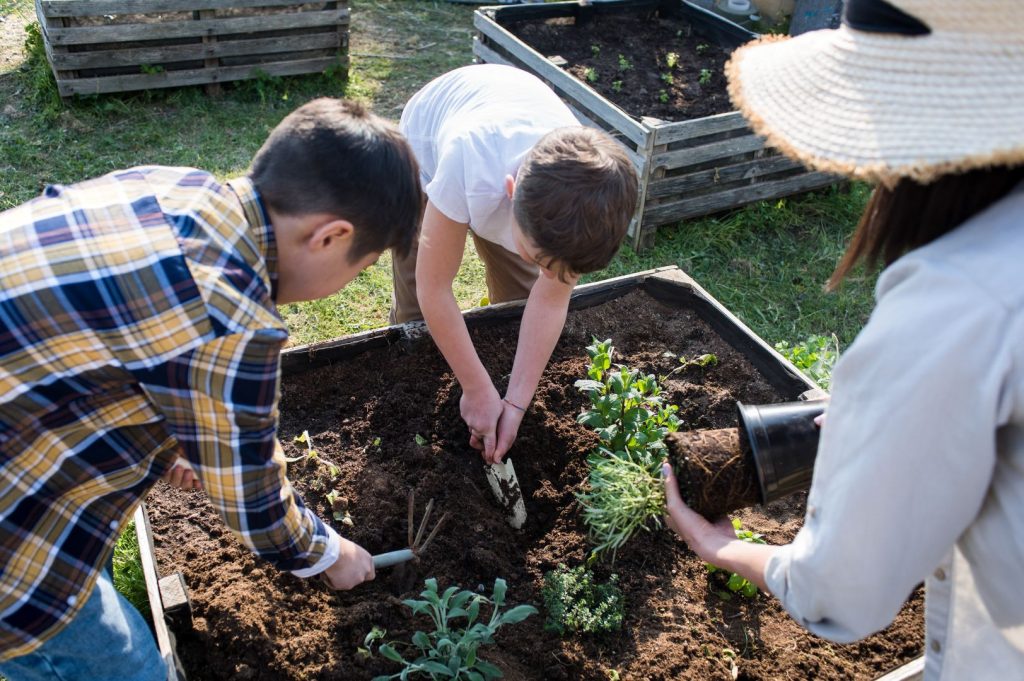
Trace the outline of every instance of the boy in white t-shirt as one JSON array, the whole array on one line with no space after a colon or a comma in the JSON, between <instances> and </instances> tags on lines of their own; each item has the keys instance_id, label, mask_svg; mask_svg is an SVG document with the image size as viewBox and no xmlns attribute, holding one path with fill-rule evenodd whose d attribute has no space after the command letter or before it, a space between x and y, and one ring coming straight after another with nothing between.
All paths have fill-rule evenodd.
<instances>
[{"instance_id":1,"label":"boy in white t-shirt","mask_svg":"<svg viewBox=\"0 0 1024 681\"><path fill-rule=\"evenodd\" d=\"M393 323L423 318L463 389L459 410L469 429L470 442L488 462L500 462L511 445L565 321L570 295L579 275L605 267L621 245L639 192L636 172L624 149L604 132L581 126L559 97L539 79L519 69L497 65L473 65L454 70L425 85L406 105L400 125L420 164L420 177L428 199L418 246L407 258L394 260ZM490 301L497 302L527 298L514 364L504 398L499 393L476 353L452 291L452 284L461 264L467 234L471 235L485 268Z\"/></svg>"}]
</instances>

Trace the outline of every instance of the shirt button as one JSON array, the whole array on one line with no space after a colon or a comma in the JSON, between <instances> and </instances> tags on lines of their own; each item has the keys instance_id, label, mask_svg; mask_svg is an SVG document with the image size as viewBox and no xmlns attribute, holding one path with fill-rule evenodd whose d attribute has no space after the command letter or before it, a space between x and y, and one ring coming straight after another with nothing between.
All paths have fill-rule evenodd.
<instances>
[{"instance_id":1,"label":"shirt button","mask_svg":"<svg viewBox=\"0 0 1024 681\"><path fill-rule=\"evenodd\" d=\"M931 643L931 647L932 649L935 653L939 653L941 650L941 644L937 639L933 639Z\"/></svg>"},{"instance_id":2,"label":"shirt button","mask_svg":"<svg viewBox=\"0 0 1024 681\"><path fill-rule=\"evenodd\" d=\"M943 582L946 578L946 574L943 568L939 567L941 568L936 569L934 573L934 577Z\"/></svg>"},{"instance_id":3,"label":"shirt button","mask_svg":"<svg viewBox=\"0 0 1024 681\"><path fill-rule=\"evenodd\" d=\"M67 598L66 601L69 606L74 606L77 602L77 596L73 595Z\"/></svg>"},{"instance_id":4,"label":"shirt button","mask_svg":"<svg viewBox=\"0 0 1024 681\"><path fill-rule=\"evenodd\" d=\"M119 529L119 521L115 520L111 520L109 524L110 529L115 530Z\"/></svg>"}]
</instances>

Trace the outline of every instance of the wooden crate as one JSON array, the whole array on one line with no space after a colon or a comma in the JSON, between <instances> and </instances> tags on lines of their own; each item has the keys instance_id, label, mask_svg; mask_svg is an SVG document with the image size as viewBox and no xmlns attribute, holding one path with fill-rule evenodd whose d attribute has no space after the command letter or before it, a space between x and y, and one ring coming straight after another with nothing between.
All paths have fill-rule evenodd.
<instances>
[{"instance_id":1,"label":"wooden crate","mask_svg":"<svg viewBox=\"0 0 1024 681\"><path fill-rule=\"evenodd\" d=\"M831 175L812 171L766 147L762 138L754 134L738 111L677 122L631 116L589 86L562 69L514 35L506 26L519 22L566 18L582 21L596 15L658 12L664 16L683 17L709 41L731 48L757 36L711 12L679 0L610 0L591 4L568 2L483 7L475 12L474 54L480 61L517 66L543 79L564 99L582 123L608 131L625 146L640 174L641 198L629 232L630 243L639 251L651 245L659 225L735 208L759 200L776 198L828 185L839 179Z\"/></svg>"},{"instance_id":2,"label":"wooden crate","mask_svg":"<svg viewBox=\"0 0 1024 681\"><path fill-rule=\"evenodd\" d=\"M310 3L287 2L282 0L36 0L35 5L48 57L61 96L104 93L201 84L213 84L250 78L259 73L278 76L321 72L333 66L347 70L349 15L347 0Z\"/></svg>"}]
</instances>

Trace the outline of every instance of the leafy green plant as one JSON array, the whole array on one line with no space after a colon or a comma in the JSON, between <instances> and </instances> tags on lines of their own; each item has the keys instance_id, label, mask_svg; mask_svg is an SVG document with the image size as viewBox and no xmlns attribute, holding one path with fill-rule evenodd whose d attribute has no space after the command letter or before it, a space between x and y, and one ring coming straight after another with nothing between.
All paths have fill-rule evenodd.
<instances>
[{"instance_id":1,"label":"leafy green plant","mask_svg":"<svg viewBox=\"0 0 1024 681\"><path fill-rule=\"evenodd\" d=\"M623 595L617 584L617 575L612 574L609 582L603 584L595 582L593 574L582 565L570 569L561 563L557 568L545 574L542 596L548 614L544 629L563 635L570 632L601 633L620 630L624 613Z\"/></svg>"},{"instance_id":2,"label":"leafy green plant","mask_svg":"<svg viewBox=\"0 0 1024 681\"><path fill-rule=\"evenodd\" d=\"M587 81L593 83L598 80L598 74L597 70L591 67L587 67L584 72L584 76Z\"/></svg>"},{"instance_id":3,"label":"leafy green plant","mask_svg":"<svg viewBox=\"0 0 1024 681\"><path fill-rule=\"evenodd\" d=\"M642 374L625 366L612 364L614 349L610 339L600 342L595 340L586 350L591 361L587 378L576 382L576 387L587 394L592 406L577 417L578 422L594 429L600 440L599 447L587 457L590 468L587 490L577 494L592 541L596 544L592 557L610 549L613 553L638 530L647 528L650 520L659 526L665 503L660 476L660 461L665 448L664 437L679 428L678 407L664 404L656 377Z\"/></svg>"},{"instance_id":4,"label":"leafy green plant","mask_svg":"<svg viewBox=\"0 0 1024 681\"><path fill-rule=\"evenodd\" d=\"M600 45L596 44L591 44L590 48L593 56L595 57L599 56L601 49Z\"/></svg>"},{"instance_id":5,"label":"leafy green plant","mask_svg":"<svg viewBox=\"0 0 1024 681\"><path fill-rule=\"evenodd\" d=\"M611 85L613 91L617 93L621 92L623 84L621 80L614 80Z\"/></svg>"},{"instance_id":6,"label":"leafy green plant","mask_svg":"<svg viewBox=\"0 0 1024 681\"><path fill-rule=\"evenodd\" d=\"M429 441L423 436L417 433L414 437L414 440L417 446L426 446Z\"/></svg>"},{"instance_id":7,"label":"leafy green plant","mask_svg":"<svg viewBox=\"0 0 1024 681\"><path fill-rule=\"evenodd\" d=\"M661 80L666 83L670 85L674 83L674 77L672 73L668 72L660 74Z\"/></svg>"},{"instance_id":8,"label":"leafy green plant","mask_svg":"<svg viewBox=\"0 0 1024 681\"><path fill-rule=\"evenodd\" d=\"M705 43L701 43L696 46L695 50L698 55L703 55L710 48L709 44Z\"/></svg>"},{"instance_id":9,"label":"leafy green plant","mask_svg":"<svg viewBox=\"0 0 1024 681\"><path fill-rule=\"evenodd\" d=\"M678 53L672 52L668 52L666 55L666 65L671 69L676 67L678 63L679 57Z\"/></svg>"},{"instance_id":10,"label":"leafy green plant","mask_svg":"<svg viewBox=\"0 0 1024 681\"><path fill-rule=\"evenodd\" d=\"M503 625L517 623L536 613L537 609L530 605L519 605L503 611L507 585L501 577L495 580L491 598L452 586L439 594L436 578L425 579L426 589L419 594L422 600L408 599L402 602L416 614L428 617L435 628L430 632L416 631L411 638L411 644L402 644L416 658L407 660L398 649L398 644L382 643L378 649L381 656L403 665L403 669L398 673L375 677L374 681L414 678L418 675L432 680L455 679L470 681L488 681L502 676L501 669L477 656L480 645L493 643L496 632ZM371 655L376 641L383 639L384 633L375 626L364 640L364 647ZM487 620L478 620L484 604L491 605L491 614Z\"/></svg>"},{"instance_id":11,"label":"leafy green plant","mask_svg":"<svg viewBox=\"0 0 1024 681\"><path fill-rule=\"evenodd\" d=\"M633 68L632 62L622 54L618 54L618 67L620 71L625 71L629 70Z\"/></svg>"},{"instance_id":12,"label":"leafy green plant","mask_svg":"<svg viewBox=\"0 0 1024 681\"><path fill-rule=\"evenodd\" d=\"M701 85L705 85L709 84L712 78L712 73L710 69L705 68L701 69L698 81Z\"/></svg>"},{"instance_id":13,"label":"leafy green plant","mask_svg":"<svg viewBox=\"0 0 1024 681\"><path fill-rule=\"evenodd\" d=\"M658 98L660 102L664 104L669 101L669 96L666 90L663 89L659 91Z\"/></svg>"},{"instance_id":14,"label":"leafy green plant","mask_svg":"<svg viewBox=\"0 0 1024 681\"><path fill-rule=\"evenodd\" d=\"M677 373L692 367L697 367L702 369L718 365L718 359L716 355L712 353L705 353L693 358L689 358L681 355L678 359L680 365L674 369L661 379L663 381Z\"/></svg>"},{"instance_id":15,"label":"leafy green plant","mask_svg":"<svg viewBox=\"0 0 1024 681\"><path fill-rule=\"evenodd\" d=\"M737 573L731 573L726 583L726 587L732 592L737 593L748 598L753 598L758 592L757 586ZM742 524L739 519L735 518L731 521L737 538L749 543L766 544L762 535L742 528ZM706 567L709 574L724 571L723 569L708 563ZM720 596L729 594L722 592Z\"/></svg>"},{"instance_id":16,"label":"leafy green plant","mask_svg":"<svg viewBox=\"0 0 1024 681\"><path fill-rule=\"evenodd\" d=\"M792 346L786 340L775 343L775 349L809 377L824 390L830 390L832 371L839 356L839 339L833 334L829 336L812 335L805 340Z\"/></svg>"}]
</instances>

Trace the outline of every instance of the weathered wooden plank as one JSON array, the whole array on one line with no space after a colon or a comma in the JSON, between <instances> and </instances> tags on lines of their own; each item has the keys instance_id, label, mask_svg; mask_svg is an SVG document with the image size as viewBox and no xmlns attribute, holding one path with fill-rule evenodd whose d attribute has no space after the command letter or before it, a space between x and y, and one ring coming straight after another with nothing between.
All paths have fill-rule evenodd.
<instances>
[{"instance_id":1,"label":"weathered wooden plank","mask_svg":"<svg viewBox=\"0 0 1024 681\"><path fill-rule=\"evenodd\" d=\"M776 198L825 186L836 181L836 176L814 172L789 177L781 180L758 183L738 188L692 197L684 198L678 202L649 205L644 212L644 222L658 225L738 207L752 202L769 198Z\"/></svg>"},{"instance_id":2,"label":"weathered wooden plank","mask_svg":"<svg viewBox=\"0 0 1024 681\"><path fill-rule=\"evenodd\" d=\"M143 24L128 24L101 26L51 28L49 34L52 44L62 46L95 43L111 43L144 40L265 32L269 31L334 25L349 18L349 9L243 17L223 18Z\"/></svg>"},{"instance_id":3,"label":"weathered wooden plank","mask_svg":"<svg viewBox=\"0 0 1024 681\"><path fill-rule=\"evenodd\" d=\"M645 140L650 134L646 127L638 123L622 110L571 75L550 63L548 59L531 48L507 31L493 22L478 10L474 15L474 25L479 32L489 38L508 52L511 59L518 62L517 66L523 67L545 80L562 96L574 101L579 105L604 119L609 125L620 131L639 146L645 146Z\"/></svg>"},{"instance_id":4,"label":"weathered wooden plank","mask_svg":"<svg viewBox=\"0 0 1024 681\"><path fill-rule=\"evenodd\" d=\"M740 129L749 129L747 122L738 111L734 111L692 120L665 123L655 128L655 144L666 145L685 140L730 132Z\"/></svg>"},{"instance_id":5,"label":"weathered wooden plank","mask_svg":"<svg viewBox=\"0 0 1024 681\"><path fill-rule=\"evenodd\" d=\"M314 59L235 66L221 66L214 69L195 69L147 74L139 74L99 77L80 78L59 83L70 94L95 94L165 87L173 87L203 84L211 82L225 82L249 78L255 70L271 75L283 76L322 72L329 67L339 62L339 56ZM347 66L347 59L341 58L341 62Z\"/></svg>"},{"instance_id":6,"label":"weathered wooden plank","mask_svg":"<svg viewBox=\"0 0 1024 681\"><path fill-rule=\"evenodd\" d=\"M139 504L133 516L137 536L141 562L151 611L153 627L158 648L168 670L168 680L177 681L178 677L175 661L175 648L164 615L162 602L160 597L158 568L155 556L155 550L149 521L144 502Z\"/></svg>"},{"instance_id":7,"label":"weathered wooden plank","mask_svg":"<svg viewBox=\"0 0 1024 681\"><path fill-rule=\"evenodd\" d=\"M653 155L651 163L653 168L663 167L667 169L675 169L698 165L719 159L723 159L740 154L755 152L764 148L764 142L763 138L751 134L746 136L727 139L722 141Z\"/></svg>"},{"instance_id":8,"label":"weathered wooden plank","mask_svg":"<svg viewBox=\"0 0 1024 681\"><path fill-rule=\"evenodd\" d=\"M802 168L799 162L781 155L751 160L727 166L706 169L681 175L661 178L648 186L648 199L664 199L700 191L708 192L728 188L731 183L754 180L770 175Z\"/></svg>"},{"instance_id":9,"label":"weathered wooden plank","mask_svg":"<svg viewBox=\"0 0 1024 681\"><path fill-rule=\"evenodd\" d=\"M189 12L198 10L296 6L303 4L292 0L41 0L41 7L47 17L57 17L99 16L125 14L153 14L175 12Z\"/></svg>"},{"instance_id":10,"label":"weathered wooden plank","mask_svg":"<svg viewBox=\"0 0 1024 681\"><path fill-rule=\"evenodd\" d=\"M923 655L874 680L876 681L922 681L925 663Z\"/></svg>"},{"instance_id":11,"label":"weathered wooden plank","mask_svg":"<svg viewBox=\"0 0 1024 681\"><path fill-rule=\"evenodd\" d=\"M209 58L286 53L323 49L336 49L341 47L339 33L331 32L260 39L222 41L209 44L194 44L136 48L111 49L59 54L54 55L51 62L55 68L76 69L119 67L164 64Z\"/></svg>"}]
</instances>

